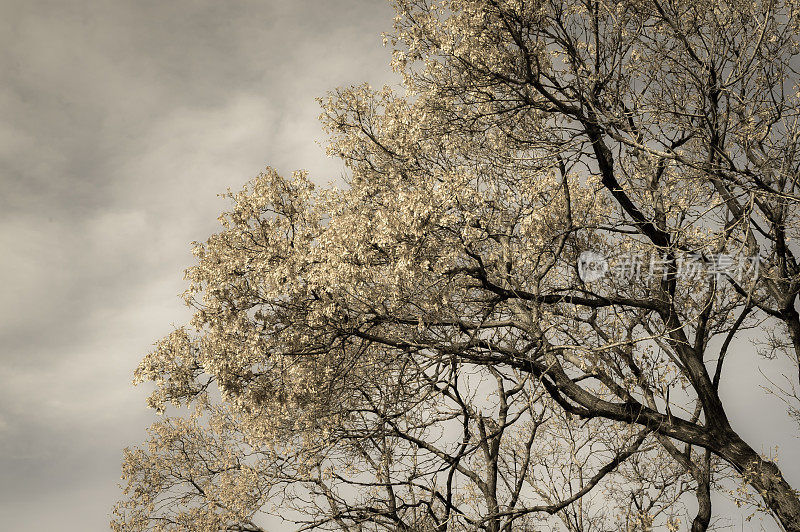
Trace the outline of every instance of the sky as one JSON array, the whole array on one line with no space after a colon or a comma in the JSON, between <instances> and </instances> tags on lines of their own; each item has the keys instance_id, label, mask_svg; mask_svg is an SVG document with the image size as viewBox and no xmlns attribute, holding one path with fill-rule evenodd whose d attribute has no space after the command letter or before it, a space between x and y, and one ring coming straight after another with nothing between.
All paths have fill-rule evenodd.
<instances>
[{"instance_id":1,"label":"sky","mask_svg":"<svg viewBox=\"0 0 800 532\"><path fill-rule=\"evenodd\" d=\"M178 297L185 287L181 272L192 263L190 242L205 239L218 228L217 217L229 204L217 194L240 187L269 164L284 174L303 167L321 184L340 177L341 165L325 156L316 98L339 86L367 81L377 86L393 79L388 64L391 52L382 46L381 32L391 30L392 10L381 0L69 0L0 0L0 475L0 530L107 531L111 507L117 498L122 448L143 442L146 428L157 416L145 407L146 388L131 386L133 369L154 342L187 319L188 312Z\"/></svg>"},{"instance_id":2,"label":"sky","mask_svg":"<svg viewBox=\"0 0 800 532\"><path fill-rule=\"evenodd\" d=\"M132 371L153 343L189 317L178 296L185 287L181 272L192 263L190 242L205 239L218 228L217 217L228 204L216 194L238 188L269 164L284 174L303 167L320 184L340 178L342 166L324 155L316 98L337 87L367 81L376 86L394 80L388 68L389 51L381 46L381 32L390 30L392 12L382 0L130 0L0 1L0 435L0 527L7 530L107 531L110 509L117 498L122 448L139 444L156 416L144 406L148 388L131 386ZM723 398L742 437L767 454L779 443L782 465L792 484L800 486L800 451L795 432L788 430L782 403L761 393L757 358L741 351L725 362L734 378L723 383Z\"/></svg>"}]
</instances>

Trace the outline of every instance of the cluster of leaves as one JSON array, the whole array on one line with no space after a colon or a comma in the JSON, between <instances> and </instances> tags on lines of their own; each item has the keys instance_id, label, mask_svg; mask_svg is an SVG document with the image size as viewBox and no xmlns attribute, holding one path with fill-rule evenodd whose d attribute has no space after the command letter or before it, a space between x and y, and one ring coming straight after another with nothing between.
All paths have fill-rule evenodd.
<instances>
[{"instance_id":1,"label":"cluster of leaves","mask_svg":"<svg viewBox=\"0 0 800 532\"><path fill-rule=\"evenodd\" d=\"M394 68L403 75L405 95L364 85L338 90L321 103L330 152L349 166L348 188L317 190L304 172L285 180L270 168L231 198L234 207L220 218L224 229L194 248L198 263L187 271L186 302L197 310L191 323L163 339L138 367L136 382L154 381L151 407L194 406L187 420L170 416L153 427L148 447L125 452L125 498L116 509L115 530L259 530L259 517L272 511L309 529L439 531L564 529L577 531L677 529L687 522L698 532L711 526L711 490L728 476L737 474L787 530L800 531L800 501L775 463L758 455L732 428L718 392L726 354L750 328L768 332L775 352L800 360L800 274L792 241L798 235L799 101L791 64L798 51L798 6L789 1L702 3L692 0L627 0L611 4L590 0L396 0ZM584 250L660 257L664 275L629 278L607 277L587 285L576 273L576 260ZM721 254L762 256L759 275L748 280L720 275L688 279L678 275L680 256L688 252L704 259ZM696 515L683 506L694 496Z\"/></svg>"}]
</instances>

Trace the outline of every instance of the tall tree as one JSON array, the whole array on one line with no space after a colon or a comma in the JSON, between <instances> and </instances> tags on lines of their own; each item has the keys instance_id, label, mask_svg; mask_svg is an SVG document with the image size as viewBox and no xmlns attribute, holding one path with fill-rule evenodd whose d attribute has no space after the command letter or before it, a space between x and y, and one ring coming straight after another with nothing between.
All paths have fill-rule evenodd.
<instances>
[{"instance_id":1,"label":"tall tree","mask_svg":"<svg viewBox=\"0 0 800 532\"><path fill-rule=\"evenodd\" d=\"M691 530L707 530L712 519L711 490L723 476L738 475L787 531L800 531L800 499L776 464L758 454L734 428L718 392L728 351L753 351L742 339L755 333L772 355L788 356L800 370L800 271L796 259L800 166L799 89L793 63L798 52L800 5L790 2L620 1L398 0L391 42L406 94L360 86L338 90L323 102L322 120L332 139L328 150L350 168L347 188L317 191L303 172L285 180L270 169L232 198L221 232L195 247L198 263L188 270L187 303L197 308L192 322L161 341L138 368L136 380L156 382L150 406L195 405L189 419L170 417L154 426L148 448L125 451L126 498L117 505L116 529L259 530L256 515L272 507L309 528L512 531L550 526L570 530L648 530L655 526L681 527L689 492L695 499Z\"/></svg>"}]
</instances>

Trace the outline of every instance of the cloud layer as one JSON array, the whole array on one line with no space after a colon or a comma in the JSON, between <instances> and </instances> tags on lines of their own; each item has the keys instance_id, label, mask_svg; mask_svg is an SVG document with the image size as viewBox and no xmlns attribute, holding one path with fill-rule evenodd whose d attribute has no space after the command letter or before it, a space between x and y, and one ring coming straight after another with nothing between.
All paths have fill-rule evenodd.
<instances>
[{"instance_id":1,"label":"cloud layer","mask_svg":"<svg viewBox=\"0 0 800 532\"><path fill-rule=\"evenodd\" d=\"M116 498L122 447L140 442L154 415L143 407L146 390L130 387L132 371L152 343L188 316L177 296L183 289L182 270L191 263L190 241L204 239L217 228L216 217L226 205L216 194L239 187L268 164L284 172L306 167L321 183L338 178L341 167L324 156L315 98L340 85L369 81L376 85L390 80L387 51L381 47L380 32L391 29L390 7L374 0L232 1L0 1L0 187L0 405L0 521L7 530L106 530L110 508Z\"/></svg>"}]
</instances>

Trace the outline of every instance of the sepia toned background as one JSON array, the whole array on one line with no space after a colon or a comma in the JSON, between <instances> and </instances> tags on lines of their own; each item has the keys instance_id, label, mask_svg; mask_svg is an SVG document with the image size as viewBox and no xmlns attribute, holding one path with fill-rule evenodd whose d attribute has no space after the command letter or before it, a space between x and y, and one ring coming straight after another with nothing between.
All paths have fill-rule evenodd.
<instances>
[{"instance_id":1,"label":"sepia toned background","mask_svg":"<svg viewBox=\"0 0 800 532\"><path fill-rule=\"evenodd\" d=\"M392 9L382 0L78 1L0 0L0 483L0 529L11 530L106 531L111 505L117 499L121 448L140 443L155 415L143 405L147 390L130 387L133 369L152 344L189 315L177 296L183 291L182 270L191 263L190 241L204 239L217 228L216 218L227 202L215 196L230 187L236 189L269 163L283 173L305 167L320 184L340 177L341 165L325 157L315 98L337 86L367 81L376 86L394 79L388 69L389 51L381 46L381 32L391 29ZM781 403L765 394L743 395L738 385L753 380L766 384L754 353L742 352L730 356L732 378L722 392L738 432L768 455L778 454L791 483L800 484L800 446L793 433L776 433L775 426L791 427Z\"/></svg>"}]
</instances>

